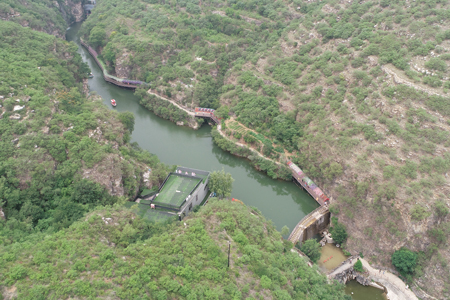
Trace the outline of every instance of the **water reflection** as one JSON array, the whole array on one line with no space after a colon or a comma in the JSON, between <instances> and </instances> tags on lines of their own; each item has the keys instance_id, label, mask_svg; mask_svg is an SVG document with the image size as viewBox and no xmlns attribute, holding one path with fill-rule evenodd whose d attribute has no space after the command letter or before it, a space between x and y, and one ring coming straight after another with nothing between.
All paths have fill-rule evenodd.
<instances>
[{"instance_id":1,"label":"water reflection","mask_svg":"<svg viewBox=\"0 0 450 300\"><path fill-rule=\"evenodd\" d=\"M345 289L346 294L351 295L352 299L355 300L387 300L387 298L383 290L374 287L368 286L363 286L354 280L352 280L346 284Z\"/></svg>"}]
</instances>

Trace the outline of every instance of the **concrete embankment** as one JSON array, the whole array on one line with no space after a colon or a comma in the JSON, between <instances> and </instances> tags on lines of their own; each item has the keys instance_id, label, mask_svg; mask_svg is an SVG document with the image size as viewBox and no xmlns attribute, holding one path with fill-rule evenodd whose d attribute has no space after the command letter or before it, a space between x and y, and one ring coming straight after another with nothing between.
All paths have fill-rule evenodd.
<instances>
[{"instance_id":1,"label":"concrete embankment","mask_svg":"<svg viewBox=\"0 0 450 300\"><path fill-rule=\"evenodd\" d=\"M360 283L364 285L370 285L379 288L385 287L387 294L387 298L390 300L418 300L417 296L412 292L402 280L395 275L389 272L373 268L365 259L357 257L355 258L351 258L346 261L340 266L327 275L328 278L337 280L344 283L348 280L356 279ZM353 270L353 265L357 262L358 258L362 263L366 273L360 274Z\"/></svg>"},{"instance_id":2,"label":"concrete embankment","mask_svg":"<svg viewBox=\"0 0 450 300\"><path fill-rule=\"evenodd\" d=\"M417 296L412 292L402 280L395 275L389 272L372 268L369 263L365 260L361 258L361 261L365 270L367 270L370 279L383 285L387 290L387 296L389 300L418 300Z\"/></svg>"}]
</instances>

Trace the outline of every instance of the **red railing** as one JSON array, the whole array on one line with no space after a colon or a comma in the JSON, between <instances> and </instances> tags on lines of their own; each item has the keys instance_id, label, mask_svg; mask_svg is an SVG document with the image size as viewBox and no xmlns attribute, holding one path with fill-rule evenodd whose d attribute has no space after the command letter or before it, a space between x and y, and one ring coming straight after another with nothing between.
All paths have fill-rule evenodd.
<instances>
[{"instance_id":1,"label":"red railing","mask_svg":"<svg viewBox=\"0 0 450 300\"><path fill-rule=\"evenodd\" d=\"M287 164L291 170L293 176L296 180L314 199L322 206L326 204L329 204L330 200L321 189L316 186L310 179L308 179L311 184L312 182L312 186L308 185L308 183L304 181L307 178L303 171L296 165L290 161Z\"/></svg>"},{"instance_id":2,"label":"red railing","mask_svg":"<svg viewBox=\"0 0 450 300\"><path fill-rule=\"evenodd\" d=\"M222 118L217 118L214 113L215 110L213 109L196 107L195 110L195 116L198 117L207 117L213 120L216 124L220 124L220 119Z\"/></svg>"}]
</instances>

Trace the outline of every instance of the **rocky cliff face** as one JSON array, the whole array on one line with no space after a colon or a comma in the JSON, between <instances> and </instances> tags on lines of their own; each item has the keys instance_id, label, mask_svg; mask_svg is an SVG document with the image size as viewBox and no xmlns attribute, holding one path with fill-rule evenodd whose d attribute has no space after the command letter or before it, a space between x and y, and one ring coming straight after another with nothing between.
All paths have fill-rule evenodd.
<instances>
[{"instance_id":1,"label":"rocky cliff face","mask_svg":"<svg viewBox=\"0 0 450 300\"><path fill-rule=\"evenodd\" d=\"M355 280L362 285L367 286L372 282L367 278L363 276L358 273L352 268L350 268L340 273L335 276L335 279L341 283L344 284L351 280Z\"/></svg>"},{"instance_id":2,"label":"rocky cliff face","mask_svg":"<svg viewBox=\"0 0 450 300\"><path fill-rule=\"evenodd\" d=\"M83 6L81 1L77 2L74 0L65 0L64 2L60 3L56 1L54 1L54 5L58 7L60 12L64 19L68 24L70 24L74 22L79 22L83 20L85 16L84 13Z\"/></svg>"},{"instance_id":3,"label":"rocky cliff face","mask_svg":"<svg viewBox=\"0 0 450 300\"><path fill-rule=\"evenodd\" d=\"M69 7L69 11L68 12L74 22L79 22L83 20L84 18L84 12L82 4L82 2L76 2L72 0L65 0L65 4L68 9Z\"/></svg>"},{"instance_id":4,"label":"rocky cliff face","mask_svg":"<svg viewBox=\"0 0 450 300\"><path fill-rule=\"evenodd\" d=\"M115 73L117 77L122 78L129 78L130 70L131 72L131 67L129 64L128 55L131 54L125 51L119 56L117 56L115 63Z\"/></svg>"}]
</instances>

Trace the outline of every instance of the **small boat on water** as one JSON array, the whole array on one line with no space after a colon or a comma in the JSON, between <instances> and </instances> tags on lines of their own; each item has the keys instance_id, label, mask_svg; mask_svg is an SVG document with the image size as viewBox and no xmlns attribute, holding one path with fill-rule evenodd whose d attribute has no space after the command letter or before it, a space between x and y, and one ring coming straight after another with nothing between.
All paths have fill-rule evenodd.
<instances>
[{"instance_id":1,"label":"small boat on water","mask_svg":"<svg viewBox=\"0 0 450 300\"><path fill-rule=\"evenodd\" d=\"M113 107L117 107L115 106L117 105L115 100L113 99L111 99L111 104Z\"/></svg>"},{"instance_id":2,"label":"small boat on water","mask_svg":"<svg viewBox=\"0 0 450 300\"><path fill-rule=\"evenodd\" d=\"M91 73L89 73L88 76L88 78L93 78L95 76Z\"/></svg>"}]
</instances>

